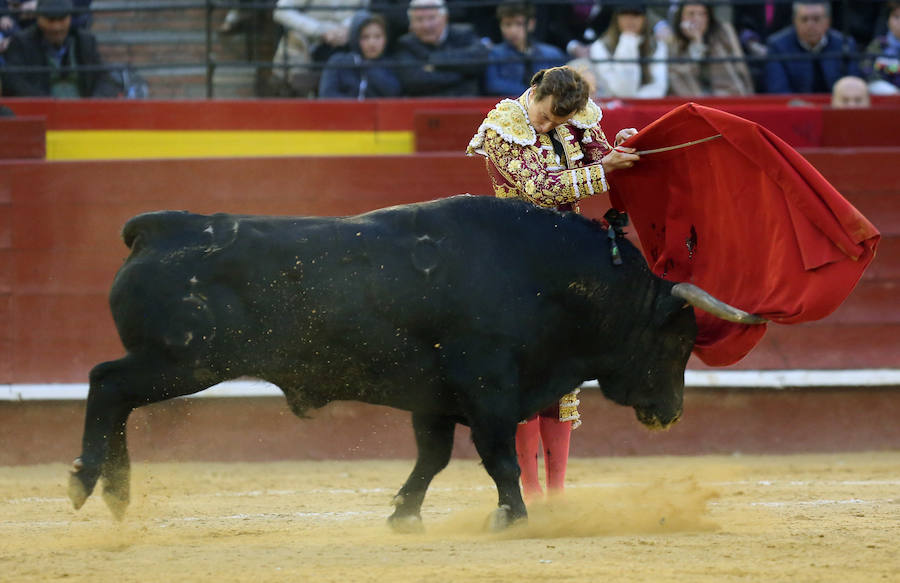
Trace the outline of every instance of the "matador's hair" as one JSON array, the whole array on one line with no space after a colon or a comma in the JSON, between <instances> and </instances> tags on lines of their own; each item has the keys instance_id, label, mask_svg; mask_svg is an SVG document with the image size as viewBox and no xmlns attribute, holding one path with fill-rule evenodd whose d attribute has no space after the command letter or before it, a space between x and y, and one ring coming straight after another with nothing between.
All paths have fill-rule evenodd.
<instances>
[{"instance_id":1,"label":"matador's hair","mask_svg":"<svg viewBox=\"0 0 900 583\"><path fill-rule=\"evenodd\" d=\"M548 96L553 98L551 110L554 116L566 117L586 107L590 92L589 85L578 72L567 66L562 66L540 70L532 77L531 84L533 88L533 97L537 102Z\"/></svg>"}]
</instances>

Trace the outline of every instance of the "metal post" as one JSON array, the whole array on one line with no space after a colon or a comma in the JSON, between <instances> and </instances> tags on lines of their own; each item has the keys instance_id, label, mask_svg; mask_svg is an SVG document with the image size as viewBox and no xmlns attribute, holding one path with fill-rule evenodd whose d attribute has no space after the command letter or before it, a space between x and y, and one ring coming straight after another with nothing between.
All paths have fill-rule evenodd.
<instances>
[{"instance_id":1,"label":"metal post","mask_svg":"<svg viewBox=\"0 0 900 583\"><path fill-rule=\"evenodd\" d=\"M213 0L205 0L206 8L205 36L206 48L205 54L206 76L206 95L207 99L213 98L214 91L213 86L213 78L215 66L212 48L212 24Z\"/></svg>"}]
</instances>

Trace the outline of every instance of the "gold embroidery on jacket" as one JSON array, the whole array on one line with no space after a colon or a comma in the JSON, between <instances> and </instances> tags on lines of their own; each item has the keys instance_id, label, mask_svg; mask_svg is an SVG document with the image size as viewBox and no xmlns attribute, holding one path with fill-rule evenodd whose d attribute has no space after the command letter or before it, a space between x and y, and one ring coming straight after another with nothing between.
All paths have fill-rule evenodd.
<instances>
[{"instance_id":1,"label":"gold embroidery on jacket","mask_svg":"<svg viewBox=\"0 0 900 583\"><path fill-rule=\"evenodd\" d=\"M517 147L502 147L509 146L494 130L488 130L485 135L483 148L489 160L509 185L501 189L494 183L495 194L499 196L507 196L510 189L517 191L521 197L539 206L549 207L577 202L581 198L604 190L600 180L600 172L591 173L584 166L568 169L550 170L546 162L548 156L539 146Z\"/></svg>"}]
</instances>

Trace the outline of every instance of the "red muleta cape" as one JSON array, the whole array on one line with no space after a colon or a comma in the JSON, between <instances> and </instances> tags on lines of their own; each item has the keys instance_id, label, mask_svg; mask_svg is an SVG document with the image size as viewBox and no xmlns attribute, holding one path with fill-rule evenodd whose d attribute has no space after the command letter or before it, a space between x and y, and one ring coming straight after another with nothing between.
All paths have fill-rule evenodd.
<instances>
[{"instance_id":1,"label":"red muleta cape","mask_svg":"<svg viewBox=\"0 0 900 583\"><path fill-rule=\"evenodd\" d=\"M625 143L643 151L680 144L721 133L721 138L665 152L644 155L634 169L609 174L612 205L628 213L653 273L672 281L694 283L725 302L778 323L790 324L821 319L836 309L850 293L873 258L880 235L876 228L829 184L816 169L786 143L766 129L734 115L691 103L675 108ZM697 310L698 335L694 351L709 366L724 366L742 359L761 339L767 327L729 323Z\"/></svg>"}]
</instances>

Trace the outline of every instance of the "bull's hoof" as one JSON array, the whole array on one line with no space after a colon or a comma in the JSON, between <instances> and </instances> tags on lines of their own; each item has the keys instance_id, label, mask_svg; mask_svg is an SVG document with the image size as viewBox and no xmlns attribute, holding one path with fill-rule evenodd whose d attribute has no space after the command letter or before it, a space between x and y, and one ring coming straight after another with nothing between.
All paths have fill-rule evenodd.
<instances>
[{"instance_id":1,"label":"bull's hoof","mask_svg":"<svg viewBox=\"0 0 900 583\"><path fill-rule=\"evenodd\" d=\"M91 494L96 483L96 478L91 478L85 470L81 458L76 458L73 462L69 477L68 490L68 495L73 505L75 510L80 509Z\"/></svg>"},{"instance_id":2,"label":"bull's hoof","mask_svg":"<svg viewBox=\"0 0 900 583\"><path fill-rule=\"evenodd\" d=\"M76 474L72 473L69 477L68 490L68 495L72 503L75 510L79 510L83 506L90 494L90 493Z\"/></svg>"},{"instance_id":3,"label":"bull's hoof","mask_svg":"<svg viewBox=\"0 0 900 583\"><path fill-rule=\"evenodd\" d=\"M394 532L404 534L409 534L424 533L424 526L420 516L414 515L398 515L395 513L388 518L388 524Z\"/></svg>"},{"instance_id":4,"label":"bull's hoof","mask_svg":"<svg viewBox=\"0 0 900 583\"><path fill-rule=\"evenodd\" d=\"M102 494L103 499L109 509L117 521L122 521L130 501L128 493L124 493L124 496L120 493L105 487Z\"/></svg>"},{"instance_id":5,"label":"bull's hoof","mask_svg":"<svg viewBox=\"0 0 900 583\"><path fill-rule=\"evenodd\" d=\"M103 494L104 501L116 519L121 521L130 502L130 468L127 464L114 467L107 465L104 469L102 478Z\"/></svg>"},{"instance_id":6,"label":"bull's hoof","mask_svg":"<svg viewBox=\"0 0 900 583\"><path fill-rule=\"evenodd\" d=\"M494 512L489 515L485 525L485 529L495 532L499 532L504 530L513 525L527 520L527 515L517 516L513 513L510 506L505 504L498 507Z\"/></svg>"}]
</instances>

